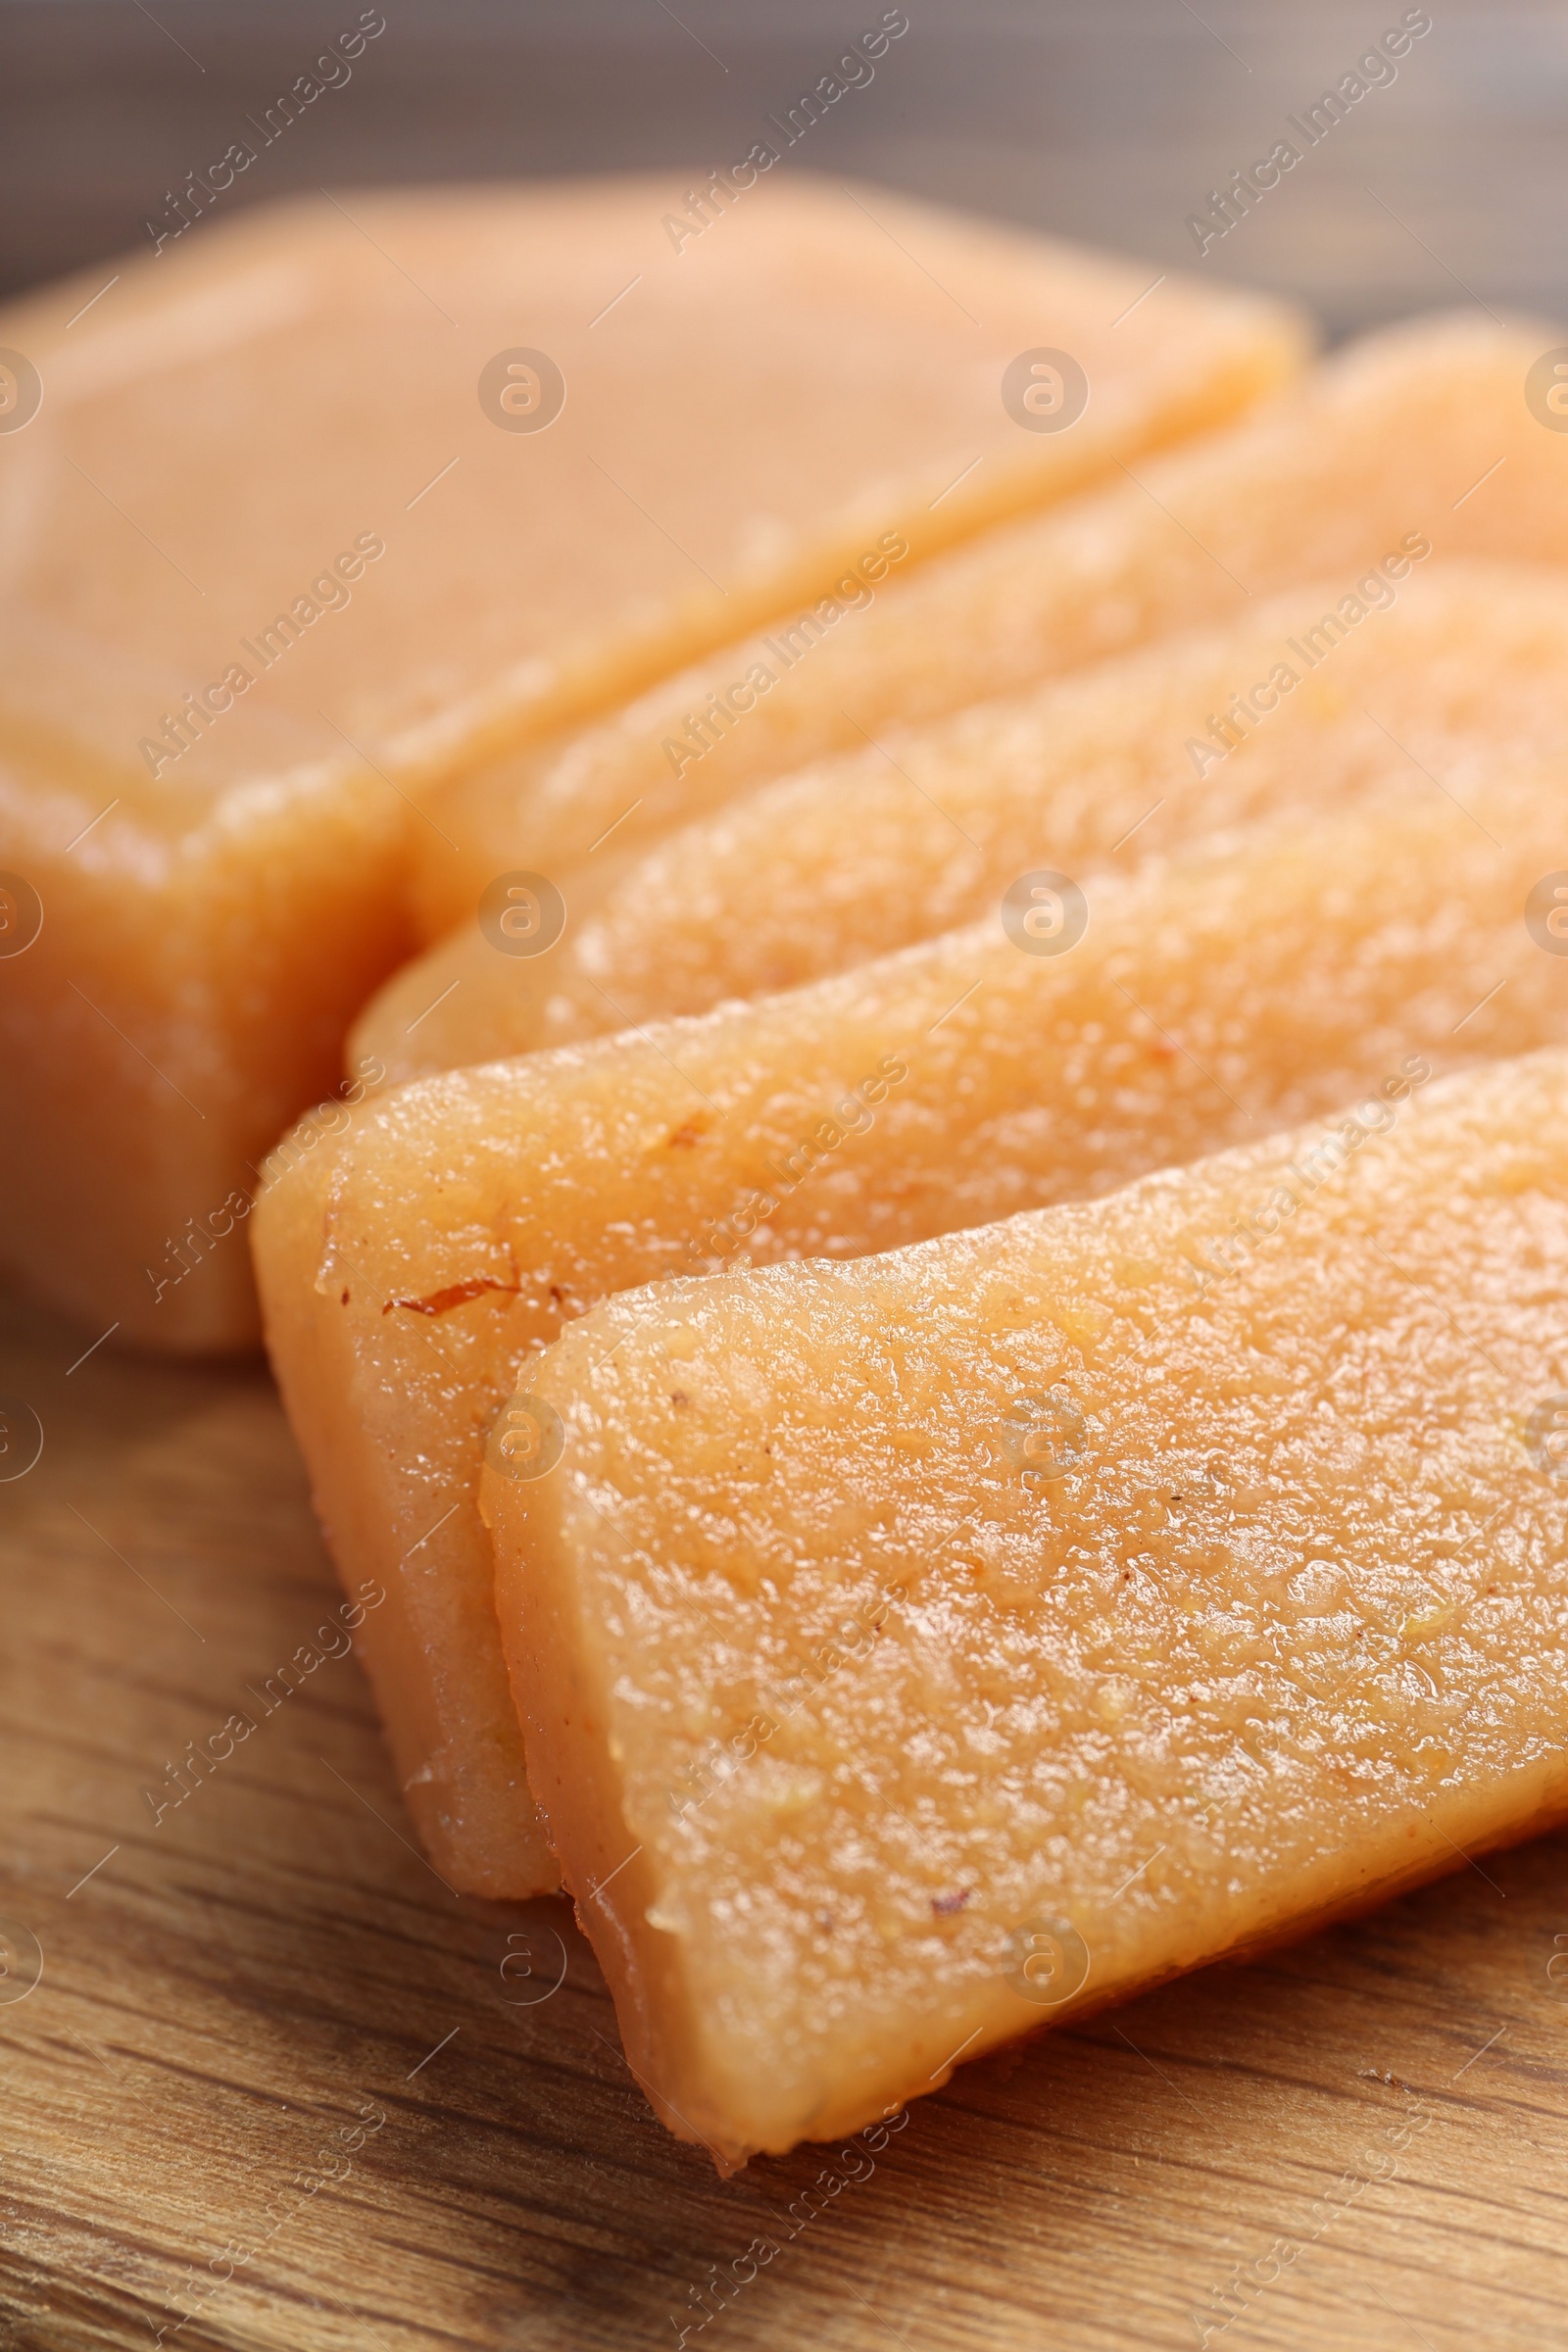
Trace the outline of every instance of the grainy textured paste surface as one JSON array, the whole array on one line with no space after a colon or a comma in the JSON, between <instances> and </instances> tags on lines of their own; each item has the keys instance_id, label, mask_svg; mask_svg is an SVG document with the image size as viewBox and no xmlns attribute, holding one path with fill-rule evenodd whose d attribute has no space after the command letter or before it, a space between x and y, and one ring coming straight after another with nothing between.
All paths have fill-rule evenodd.
<instances>
[{"instance_id":1,"label":"grainy textured paste surface","mask_svg":"<svg viewBox=\"0 0 1568 2352\"><path fill-rule=\"evenodd\" d=\"M0 956L0 1063L13 1112L0 1145L0 1258L99 1330L154 1347L212 1348L255 1338L242 1222L252 1166L306 1103L336 1086L347 1022L407 947L398 875L411 831L461 840L426 808L436 779L624 695L795 597L819 601L848 568L908 564L985 521L1103 474L1116 459L1233 414L1295 363L1298 335L1278 306L1175 283L1112 327L1149 281L1141 270L889 197L800 180L762 187L690 252L674 251L662 219L679 193L662 176L518 188L359 191L209 222L115 273L49 289L6 310L0 342L24 355L42 405L5 439L6 570L0 651L0 871L9 877L0 940L9 949L41 902L43 928L24 953ZM997 388L1045 317L1095 376L1095 399L1069 432L1019 430ZM971 319L899 245L972 291Z\"/></svg>"},{"instance_id":2,"label":"grainy textured paste surface","mask_svg":"<svg viewBox=\"0 0 1568 2352\"><path fill-rule=\"evenodd\" d=\"M534 1404L564 1424L564 1456L545 1477L485 1476L504 1625L526 1716L532 1775L581 1915L615 1992L627 2052L673 2128L727 2161L872 2123L1000 2039L1436 1873L1568 1807L1562 1690L1568 1656L1568 1477L1542 1429L1561 1396L1568 1277L1568 1055L1506 1063L1138 1185L1093 1206L1054 1209L855 1265L773 1267L602 1303L529 1376Z\"/></svg>"},{"instance_id":3,"label":"grainy textured paste surface","mask_svg":"<svg viewBox=\"0 0 1568 2352\"><path fill-rule=\"evenodd\" d=\"M601 2352L733 2340L748 2352L873 2352L896 2327L919 2352L1020 2352L1049 2313L1052 2352L1190 2352L1245 2270L1249 2352L1405 2351L1408 2327L1367 2294L1367 2277L1434 2340L1543 2352L1568 2290L1557 2185L1568 2158L1562 1889L1568 1835L1538 1840L1258 1964L1198 1972L1139 2001L963 2067L893 2132L755 2161L731 2180L659 2125L623 2056L603 1978L560 1896L519 1906L453 1896L417 1854L360 1661L342 1651L344 1600L316 1536L299 1456L263 1370L146 1362L100 1351L76 1372L70 1328L0 1299L6 1376L47 1424L37 1469L0 1489L5 1623L0 1775L13 1820L0 1872L10 1999L0 2002L6 2115L0 2326L9 2352L147 2352L151 2342L249 2352ZM716 2267L738 2308L699 2334ZM303 1649L310 1672L283 1702L278 1669ZM1269 2247L1285 2235L1300 2247L1270 2288ZM22 1930L41 1948L42 1980L29 1990ZM171 1798L155 1829L143 1788ZM316 2167L353 2172L305 2191Z\"/></svg>"},{"instance_id":4,"label":"grainy textured paste surface","mask_svg":"<svg viewBox=\"0 0 1568 2352\"><path fill-rule=\"evenodd\" d=\"M903 728L750 794L643 851L602 891L591 859L564 882L565 932L548 954L518 956L491 922L469 925L399 971L356 1024L350 1066L372 1058L390 1081L538 1049L804 983L981 915L1025 870L1124 871L1239 822L1291 808L1321 813L1401 788L1411 806L1468 792L1512 757L1568 744L1568 580L1559 570L1464 561L1430 566L1431 541L1416 532L1353 583L1326 578L1274 600L1225 628L1175 639L924 728Z\"/></svg>"},{"instance_id":5,"label":"grainy textured paste surface","mask_svg":"<svg viewBox=\"0 0 1568 2352\"><path fill-rule=\"evenodd\" d=\"M1147 1170L1255 1137L1399 1076L1568 1037L1568 963L1526 927L1528 895L1561 863L1562 772L1555 768L1457 808L1449 802L1238 840L1226 851L1089 892L1085 935L1016 941L994 919L798 992L632 1035L417 1082L359 1110L336 1149L286 1138L255 1219L270 1348L341 1573L384 1581L392 1597L366 1633L368 1661L420 1835L449 1880L483 1892L517 1894L554 1880L532 1812L494 1617L489 1550L473 1500L485 1437L529 1357L607 1293L745 1259L859 1255L1037 1205L1102 1193Z\"/></svg>"},{"instance_id":6,"label":"grainy textured paste surface","mask_svg":"<svg viewBox=\"0 0 1568 2352\"><path fill-rule=\"evenodd\" d=\"M1254 416L1185 449L1129 463L1131 477L1002 529L880 589L875 604L799 649L770 632L731 646L570 738L479 772L445 806L444 828L464 846L456 854L421 827L424 926L435 934L470 918L479 893L497 872L521 865L564 877L728 801L740 787L782 774L831 750L864 749L864 731L934 717L1184 628L1217 624L1299 580L1340 577L1342 594L1414 529L1429 537L1437 554L1560 563L1568 524L1568 445L1525 407L1527 372L1561 331L1532 320L1503 325L1470 312L1408 322L1348 347ZM710 696L725 697L756 662L772 668L777 681L733 724L713 716ZM706 710L710 721L687 758L679 746Z\"/></svg>"}]
</instances>

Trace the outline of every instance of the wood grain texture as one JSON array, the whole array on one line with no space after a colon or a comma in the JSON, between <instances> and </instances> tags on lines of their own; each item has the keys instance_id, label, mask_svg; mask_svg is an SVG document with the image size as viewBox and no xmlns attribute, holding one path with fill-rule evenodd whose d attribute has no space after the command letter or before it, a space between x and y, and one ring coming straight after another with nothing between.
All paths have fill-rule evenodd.
<instances>
[{"instance_id":1,"label":"wood grain texture","mask_svg":"<svg viewBox=\"0 0 1568 2352\"><path fill-rule=\"evenodd\" d=\"M1559 2217L1568 2174L1568 2012L1565 1838L1492 1856L1414 1897L1250 1968L1219 1969L957 2073L874 2161L810 2147L720 2182L705 2156L666 2137L623 2063L606 1991L563 1902L495 1905L451 1895L414 1850L356 1659L327 1659L267 1715L266 1685L338 1603L292 1446L266 1374L155 1368L98 1350L68 1374L81 1339L14 1306L0 1324L0 1386L32 1404L46 1435L37 1467L0 1488L6 1592L1 1907L13 1956L36 1936L43 1974L25 1998L0 2001L0 2341L25 2352L177 2343L191 2352L411 2352L433 2345L598 2352L688 2344L962 2352L1197 2345L1200 2327L1242 2352L1305 2347L1539 2347L1565 2341L1568 2277ZM144 1790L238 1709L258 1728L156 1826ZM693 2292L761 2236L779 2249L699 2333ZM1240 2263L1253 2278L1228 2328L1214 2300ZM827 2171L844 2183L803 2224L799 2194ZM386 2118L355 2150L340 2136L364 2110ZM332 2147L337 2179L309 2193L303 2180ZM1299 2250L1268 2280L1274 2241L1294 2235Z\"/></svg>"}]
</instances>

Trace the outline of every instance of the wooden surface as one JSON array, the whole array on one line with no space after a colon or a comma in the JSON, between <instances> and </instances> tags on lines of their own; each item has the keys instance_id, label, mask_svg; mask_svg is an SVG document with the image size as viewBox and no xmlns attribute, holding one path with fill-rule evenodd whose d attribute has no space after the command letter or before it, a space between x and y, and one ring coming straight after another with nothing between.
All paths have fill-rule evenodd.
<instances>
[{"instance_id":1,"label":"wooden surface","mask_svg":"<svg viewBox=\"0 0 1568 2352\"><path fill-rule=\"evenodd\" d=\"M706 2157L664 2135L621 2058L611 2005L564 1902L504 1906L454 1897L414 1851L356 1658L327 1659L269 1717L253 1693L325 1623L338 1597L312 1524L298 1461L265 1372L178 1370L80 1352L79 1336L14 1306L0 1309L0 1387L31 1404L46 1434L37 1466L0 1488L5 1579L3 1994L22 1991L34 1937L43 1973L24 1998L0 2001L0 2343L26 2352L164 2344L306 2352L410 2352L433 2345L612 2352L688 2344L947 2352L1197 2345L1262 2347L1544 2347L1568 2342L1568 1982L1564 1839L1523 1847L1253 1968L1217 1970L959 2073L910 2116L874 2164L811 2148L720 2182ZM238 1708L262 1720L229 1759L156 1824L144 1791ZM700 2334L690 2291L739 2260L743 2284ZM1222 2334L1214 2299L1238 2265L1253 2266L1251 2294ZM844 2183L805 2227L786 2209L828 2167ZM747 2247L765 2234L780 2250L749 2278ZM1270 2280L1270 2247L1292 2235L1300 2249ZM339 2176L309 2192L313 2164Z\"/></svg>"}]
</instances>

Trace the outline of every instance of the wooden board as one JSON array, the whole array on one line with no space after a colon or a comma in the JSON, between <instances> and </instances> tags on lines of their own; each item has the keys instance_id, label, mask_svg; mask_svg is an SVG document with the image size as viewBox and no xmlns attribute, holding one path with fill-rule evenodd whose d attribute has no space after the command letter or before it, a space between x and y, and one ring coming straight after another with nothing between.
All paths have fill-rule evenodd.
<instances>
[{"instance_id":1,"label":"wooden board","mask_svg":"<svg viewBox=\"0 0 1568 2352\"><path fill-rule=\"evenodd\" d=\"M564 1902L500 1905L453 1897L414 1850L356 1658L328 1657L268 1714L267 1684L329 1620L338 1596L310 1517L301 1469L265 1372L179 1369L122 1360L42 1316L0 1306L0 1387L38 1414L45 1440L36 1467L0 1487L5 1584L4 1825L0 1997L0 2342L24 2352L166 2345L343 2352L467 2346L575 2352L688 2345L962 2352L1226 2344L1238 2347L1540 2347L1568 2340L1561 2195L1568 2184L1568 1840L1552 1838L1484 1862L1372 1917L1247 1969L1221 1969L961 2071L874 2156L826 2147L755 2164L729 2183L657 2126L620 2053L611 2003ZM144 1791L172 1793L167 1768L239 1710L257 1729L159 1820ZM1237 2264L1250 2279L1224 2313Z\"/></svg>"}]
</instances>

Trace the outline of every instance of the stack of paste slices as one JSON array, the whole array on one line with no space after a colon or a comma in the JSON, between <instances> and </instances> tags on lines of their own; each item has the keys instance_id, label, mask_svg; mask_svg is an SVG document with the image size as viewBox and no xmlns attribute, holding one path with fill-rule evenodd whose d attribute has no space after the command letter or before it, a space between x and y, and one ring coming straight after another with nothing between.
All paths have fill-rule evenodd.
<instances>
[{"instance_id":1,"label":"stack of paste slices","mask_svg":"<svg viewBox=\"0 0 1568 2352\"><path fill-rule=\"evenodd\" d=\"M130 1174L87 1259L50 1275L52 1237L93 1182L50 1088L82 1015L53 963L28 967L54 1044L24 1071L76 1191L17 1191L56 1296L117 1307L127 1254L239 1160L268 1345L341 1575L388 1593L361 1636L411 1815L455 1888L513 1898L566 1887L613 1990L630 2060L667 2123L723 2166L875 2122L1003 2039L1362 1906L1568 1812L1560 1725L1568 1563L1568 443L1529 391L1558 329L1455 315L1370 336L1314 368L1287 312L865 193L866 242L827 188L771 189L586 329L637 262L648 185L388 206L384 235L474 304L487 253L562 346L565 405L531 438L475 415L466 505L433 532L450 597L426 662L419 565L360 580L277 690L192 750L183 801L160 769L59 890L69 944L131 864L154 876L174 986L110 940L138 1003L124 1020L217 1116L195 1170L142 1078L105 1097ZM336 232L313 216L247 230L246 266L304 314L325 363L391 331ZM182 1293L123 1309L143 1345L241 1345L251 1307L240 1243ZM392 484L323 428L310 455L320 483ZM559 596L518 593L520 523L563 569ZM263 1156L331 1053L349 1081ZM65 669L52 710L14 723L19 761L66 728ZM626 400L663 354L658 429L630 432ZM73 752L83 808L109 772L104 731ZM68 806L26 817L63 877ZM296 549L246 587L264 618ZM131 701L132 644L100 695ZM1018 402L1020 358L1053 397ZM445 416L437 368L417 414Z\"/></svg>"},{"instance_id":2,"label":"stack of paste slices","mask_svg":"<svg viewBox=\"0 0 1568 2352\"><path fill-rule=\"evenodd\" d=\"M681 186L670 176L382 192L236 212L150 255L5 307L0 345L25 361L0 467L9 531L0 651L0 1260L53 1302L139 1347L193 1352L253 1345L258 1327L244 1225L259 1164L285 1127L338 1084L346 1029L416 946L451 929L497 878L597 853L596 875L671 825L903 709L939 713L1053 665L1026 599L975 682L951 612L975 609L943 551L972 546L997 590L1019 565L1001 527L1156 462L1165 447L1241 418L1300 371L1309 339L1285 306L836 182L770 179L683 251L665 229ZM865 646L881 685L859 697L843 683ZM518 812L519 793L557 811L555 831ZM1021 367L1040 416L1001 391Z\"/></svg>"}]
</instances>

